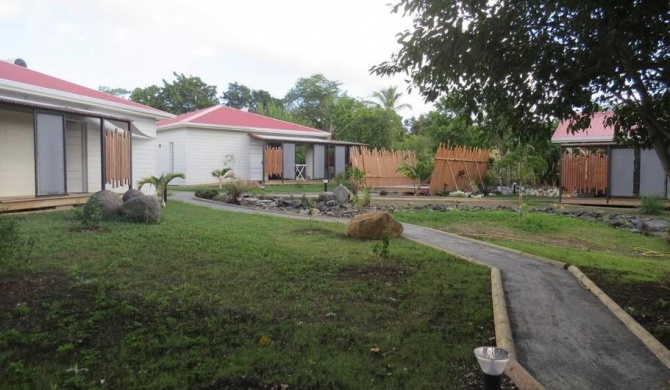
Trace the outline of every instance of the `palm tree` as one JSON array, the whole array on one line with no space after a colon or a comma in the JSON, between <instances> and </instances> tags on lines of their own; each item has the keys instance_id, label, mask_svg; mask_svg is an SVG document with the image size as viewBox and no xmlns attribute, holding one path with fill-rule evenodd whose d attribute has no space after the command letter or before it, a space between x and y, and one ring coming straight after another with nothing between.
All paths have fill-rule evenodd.
<instances>
[{"instance_id":1,"label":"palm tree","mask_svg":"<svg viewBox=\"0 0 670 390\"><path fill-rule=\"evenodd\" d=\"M407 109L412 110L412 106L408 104L399 104L399 101L403 94L402 92L397 92L398 86L391 86L386 89L379 90L374 92L372 97L378 101L372 102L372 103L383 108L396 110Z\"/></svg>"},{"instance_id":2,"label":"palm tree","mask_svg":"<svg viewBox=\"0 0 670 390\"><path fill-rule=\"evenodd\" d=\"M230 168L220 168L222 169L217 169L211 172L211 175L219 179L219 188L222 188L223 181L226 176L231 170Z\"/></svg>"},{"instance_id":3,"label":"palm tree","mask_svg":"<svg viewBox=\"0 0 670 390\"><path fill-rule=\"evenodd\" d=\"M137 184L140 191L142 187L147 184L152 185L156 188L157 194L161 201L162 206L165 207L166 203L165 199L166 195L167 187L172 180L176 178L180 178L184 179L185 175L181 173L165 173L158 177L152 176L141 179Z\"/></svg>"}]
</instances>

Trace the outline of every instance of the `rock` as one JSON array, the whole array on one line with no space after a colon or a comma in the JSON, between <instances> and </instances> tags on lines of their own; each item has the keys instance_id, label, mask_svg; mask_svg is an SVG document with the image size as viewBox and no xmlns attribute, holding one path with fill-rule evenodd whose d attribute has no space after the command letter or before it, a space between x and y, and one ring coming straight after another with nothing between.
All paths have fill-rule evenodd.
<instances>
[{"instance_id":1,"label":"rock","mask_svg":"<svg viewBox=\"0 0 670 390\"><path fill-rule=\"evenodd\" d=\"M105 218L110 219L118 217L120 208L123 203L122 198L116 193L112 191L108 190L103 190L101 191L95 192L87 202L86 204L96 202Z\"/></svg>"},{"instance_id":2,"label":"rock","mask_svg":"<svg viewBox=\"0 0 670 390\"><path fill-rule=\"evenodd\" d=\"M334 199L339 205L343 205L347 203L348 203L351 193L346 187L340 184L334 189L333 193Z\"/></svg>"},{"instance_id":3,"label":"rock","mask_svg":"<svg viewBox=\"0 0 670 390\"><path fill-rule=\"evenodd\" d=\"M123 195L122 200L124 203L130 200L138 197L145 196L145 194L141 191L137 189L130 189Z\"/></svg>"},{"instance_id":4,"label":"rock","mask_svg":"<svg viewBox=\"0 0 670 390\"><path fill-rule=\"evenodd\" d=\"M317 200L321 202L327 201L331 201L335 199L334 194L333 192L323 192L319 194Z\"/></svg>"},{"instance_id":5,"label":"rock","mask_svg":"<svg viewBox=\"0 0 670 390\"><path fill-rule=\"evenodd\" d=\"M351 219L345 226L345 235L349 237L367 239L381 239L385 230L387 230L392 237L400 237L403 232L403 226L398 222L389 214L385 212L371 212L359 215Z\"/></svg>"},{"instance_id":6,"label":"rock","mask_svg":"<svg viewBox=\"0 0 670 390\"><path fill-rule=\"evenodd\" d=\"M121 206L120 213L123 218L134 222L149 223L151 224L160 223L162 208L158 199L154 196L145 196L132 199L126 202Z\"/></svg>"},{"instance_id":7,"label":"rock","mask_svg":"<svg viewBox=\"0 0 670 390\"><path fill-rule=\"evenodd\" d=\"M663 220L648 220L646 221L642 221L641 226L641 230L652 232L667 232L670 227L670 222Z\"/></svg>"}]
</instances>

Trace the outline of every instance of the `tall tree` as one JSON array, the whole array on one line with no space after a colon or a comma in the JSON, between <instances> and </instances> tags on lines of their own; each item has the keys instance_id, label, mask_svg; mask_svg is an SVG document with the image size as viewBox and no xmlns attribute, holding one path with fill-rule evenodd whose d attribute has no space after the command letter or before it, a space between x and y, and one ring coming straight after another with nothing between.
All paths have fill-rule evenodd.
<instances>
[{"instance_id":1,"label":"tall tree","mask_svg":"<svg viewBox=\"0 0 670 390\"><path fill-rule=\"evenodd\" d=\"M324 130L329 130L329 118L332 112L334 105L336 99L341 96L340 86L341 82L329 80L322 74L316 74L306 78L300 78L291 90L289 90L284 99L285 106L289 112L295 115L309 120L313 127Z\"/></svg>"},{"instance_id":2,"label":"tall tree","mask_svg":"<svg viewBox=\"0 0 670 390\"><path fill-rule=\"evenodd\" d=\"M353 104L348 103L351 108L348 112L342 110L339 115L334 117L334 130L333 135L335 139L348 141L359 142L368 144L370 148L380 148L391 149L395 143L401 140L404 132L402 125L402 119L394 110L377 107L366 107L363 103Z\"/></svg>"},{"instance_id":3,"label":"tall tree","mask_svg":"<svg viewBox=\"0 0 670 390\"><path fill-rule=\"evenodd\" d=\"M372 103L384 108L391 109L396 111L404 109L412 110L412 106L408 104L403 104L399 102L403 94L403 93L397 91L397 86L390 86L388 88L373 92L372 96L376 101Z\"/></svg>"},{"instance_id":4,"label":"tall tree","mask_svg":"<svg viewBox=\"0 0 670 390\"><path fill-rule=\"evenodd\" d=\"M250 88L244 85L235 82L228 84L228 88L224 93L223 91L222 100L223 104L227 106L232 108L239 109L249 108L251 105L252 96L252 92Z\"/></svg>"},{"instance_id":5,"label":"tall tree","mask_svg":"<svg viewBox=\"0 0 670 390\"><path fill-rule=\"evenodd\" d=\"M616 115L610 121L618 134L653 147L660 159L666 174L670 174L670 2L654 0L620 0L598 1L568 0L504 0L490 1L436 0L400 0L393 10L413 17L413 28L399 34L400 49L390 60L372 68L373 74L388 75L402 72L409 74L420 91L430 101L445 92L460 91L472 113L479 105L503 102L515 110L514 118L518 123L573 118L573 131L587 127L590 115L600 105L613 109Z\"/></svg>"},{"instance_id":6,"label":"tall tree","mask_svg":"<svg viewBox=\"0 0 670 390\"><path fill-rule=\"evenodd\" d=\"M172 73L175 77L175 81L171 83L163 79L163 87L159 87L155 85L144 88L136 88L130 96L131 100L165 111L175 114L181 114L212 106L219 104L216 86L209 85L205 83L198 77L191 76L187 77L183 74Z\"/></svg>"}]
</instances>

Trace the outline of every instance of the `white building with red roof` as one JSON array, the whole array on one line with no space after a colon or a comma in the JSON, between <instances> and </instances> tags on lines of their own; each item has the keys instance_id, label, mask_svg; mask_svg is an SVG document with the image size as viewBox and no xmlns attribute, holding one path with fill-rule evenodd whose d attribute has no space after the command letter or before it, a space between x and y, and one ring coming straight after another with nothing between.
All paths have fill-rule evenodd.
<instances>
[{"instance_id":1,"label":"white building with red roof","mask_svg":"<svg viewBox=\"0 0 670 390\"><path fill-rule=\"evenodd\" d=\"M654 150L624 145L618 145L615 140L615 129L607 123L613 112L598 112L591 115L589 126L586 129L574 132L569 129L571 122L567 120L560 122L551 139L553 143L560 144L562 149L560 183L561 199L564 191L570 194L577 194L583 197L604 197L609 202L609 198L635 198L646 195L670 199L670 183L658 157Z\"/></svg>"},{"instance_id":2,"label":"white building with red roof","mask_svg":"<svg viewBox=\"0 0 670 390\"><path fill-rule=\"evenodd\" d=\"M4 61L0 61L0 203L0 208L17 209L19 203L26 205L25 200L31 198L44 200L36 206L68 204L68 198L82 197L105 188L121 192L132 187L134 182L144 177L156 174L156 120L173 118L173 115L156 109L79 85ZM150 193L154 189L146 187L142 190Z\"/></svg>"},{"instance_id":3,"label":"white building with red roof","mask_svg":"<svg viewBox=\"0 0 670 390\"><path fill-rule=\"evenodd\" d=\"M244 180L263 181L271 179L304 180L329 179L344 171L348 161L348 148L362 144L331 140L330 133L309 127L219 105L158 122L158 170L163 173L176 172L184 173L187 179L175 179L174 184L209 184L217 182L210 172L229 166L237 178ZM229 163L231 155L234 163Z\"/></svg>"}]
</instances>

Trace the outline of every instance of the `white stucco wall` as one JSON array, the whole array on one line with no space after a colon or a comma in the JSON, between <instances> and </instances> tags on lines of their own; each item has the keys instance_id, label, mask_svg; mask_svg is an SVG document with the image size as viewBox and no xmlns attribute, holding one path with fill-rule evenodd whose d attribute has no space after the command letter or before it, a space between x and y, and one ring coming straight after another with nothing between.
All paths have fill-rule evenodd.
<instances>
[{"instance_id":1,"label":"white stucco wall","mask_svg":"<svg viewBox=\"0 0 670 390\"><path fill-rule=\"evenodd\" d=\"M25 196L35 196L35 171L33 117L32 113L0 109L0 197Z\"/></svg>"}]
</instances>

